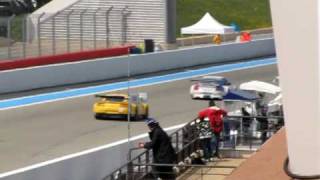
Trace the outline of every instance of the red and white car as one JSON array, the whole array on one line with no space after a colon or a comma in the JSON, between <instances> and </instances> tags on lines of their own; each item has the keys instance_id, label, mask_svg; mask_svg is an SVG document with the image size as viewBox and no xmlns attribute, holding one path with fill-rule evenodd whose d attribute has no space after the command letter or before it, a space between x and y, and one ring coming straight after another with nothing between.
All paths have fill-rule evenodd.
<instances>
[{"instance_id":1,"label":"red and white car","mask_svg":"<svg viewBox=\"0 0 320 180\"><path fill-rule=\"evenodd\" d=\"M219 76L204 76L199 78L190 80L193 82L192 86L190 88L190 94L192 99L215 100L222 100L224 95L226 95L231 84L230 83L226 78Z\"/></svg>"}]
</instances>

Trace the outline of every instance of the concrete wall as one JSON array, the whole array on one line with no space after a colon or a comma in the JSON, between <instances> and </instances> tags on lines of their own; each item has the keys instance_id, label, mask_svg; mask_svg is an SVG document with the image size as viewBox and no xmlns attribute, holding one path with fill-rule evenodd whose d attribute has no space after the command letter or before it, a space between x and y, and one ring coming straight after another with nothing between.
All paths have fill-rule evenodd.
<instances>
[{"instance_id":1,"label":"concrete wall","mask_svg":"<svg viewBox=\"0 0 320 180\"><path fill-rule=\"evenodd\" d=\"M17 70L5 71L0 71L0 93L15 92L40 88L62 85L88 82L115 78L126 77L128 73L128 60L130 60L130 75L136 75L174 69L187 67L204 64L237 61L241 59L257 58L258 57L274 55L275 54L274 43L273 39L266 39L243 43L225 44L220 46L210 45L196 48L167 51L156 53L119 57L101 59L72 63L51 65L40 67L29 68Z\"/></svg>"},{"instance_id":2,"label":"concrete wall","mask_svg":"<svg viewBox=\"0 0 320 180\"><path fill-rule=\"evenodd\" d=\"M196 36L182 37L178 38L176 42L177 42L178 46L188 46L200 44L209 44L213 43L213 39L212 41L214 35L194 35ZM266 39L264 38L259 38L265 36L269 38L272 38L273 36L273 29L271 28L262 28L260 29L249 30L241 31L244 32L249 32L252 36L253 39ZM237 33L225 34L220 35L222 36L222 41L225 42L231 42L231 41L235 42L237 37L237 36L241 34L242 33L240 32Z\"/></svg>"},{"instance_id":3,"label":"concrete wall","mask_svg":"<svg viewBox=\"0 0 320 180\"><path fill-rule=\"evenodd\" d=\"M128 144L127 139L117 142L78 153L56 159L24 168L9 172L0 174L0 179L3 180L102 180L105 176L110 174L115 170L119 168L127 162ZM143 142L148 140L148 134L143 134L138 136L131 138L131 147L137 147L138 142ZM180 128L183 127L183 124L164 129L169 133L171 133ZM143 151L135 151L135 154L142 152ZM133 157L137 155L133 155Z\"/></svg>"},{"instance_id":4,"label":"concrete wall","mask_svg":"<svg viewBox=\"0 0 320 180\"><path fill-rule=\"evenodd\" d=\"M8 176L0 177L1 180L102 180L105 176L109 174L124 164L127 160L128 147L127 143L123 143L118 145L98 150L91 152L80 154L70 158L67 158L43 165L39 164L38 168L37 165L27 170L16 173L8 174ZM134 141L133 144L137 144L139 142Z\"/></svg>"}]
</instances>

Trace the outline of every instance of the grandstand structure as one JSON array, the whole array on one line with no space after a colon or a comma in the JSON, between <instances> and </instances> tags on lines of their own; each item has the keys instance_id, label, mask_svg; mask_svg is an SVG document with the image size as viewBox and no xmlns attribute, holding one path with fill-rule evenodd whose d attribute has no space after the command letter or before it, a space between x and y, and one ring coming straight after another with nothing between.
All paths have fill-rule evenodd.
<instances>
[{"instance_id":1,"label":"grandstand structure","mask_svg":"<svg viewBox=\"0 0 320 180\"><path fill-rule=\"evenodd\" d=\"M157 43L170 43L175 42L175 6L176 2L172 0L138 0L134 1L122 0L79 0L67 6L63 9L48 13L42 10L41 8L32 14L32 23L33 31L28 33L30 39L38 38L45 39L51 39L90 40L101 41L110 44L115 44L136 43L143 42L144 39L152 39ZM43 9L49 9L46 6L53 6L49 2Z\"/></svg>"}]
</instances>

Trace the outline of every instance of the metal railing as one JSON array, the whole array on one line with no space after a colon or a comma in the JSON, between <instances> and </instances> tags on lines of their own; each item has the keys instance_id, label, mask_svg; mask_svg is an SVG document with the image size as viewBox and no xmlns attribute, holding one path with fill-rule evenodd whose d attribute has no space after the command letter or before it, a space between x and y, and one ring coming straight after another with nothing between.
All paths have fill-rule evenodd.
<instances>
[{"instance_id":1,"label":"metal railing","mask_svg":"<svg viewBox=\"0 0 320 180\"><path fill-rule=\"evenodd\" d=\"M250 151L256 151L265 140L270 137L283 126L283 117L277 116L227 116L224 120L224 130L222 133L220 147L225 151L240 151L243 149ZM188 123L182 128L177 130L170 135L173 146L175 149L177 157L177 164L171 164L171 166L179 169L179 167L185 165L185 167L180 169L185 169L191 165L194 153L198 153L198 156L203 156L201 150L199 135L199 120L195 119ZM152 173L152 169L150 166L157 165L152 163L152 154L150 150L146 150L134 158L131 157L132 152L140 148L134 148L129 151L128 158L128 163L117 169L104 178L103 180L129 179L131 180L144 179ZM277 122L269 121L267 128L259 129L254 125L257 119L262 120L264 119L269 120L277 120ZM248 128L243 126L243 118L250 118L252 127ZM266 139L262 139L264 133L266 135ZM199 166L204 168L207 166ZM181 170L179 170L180 174Z\"/></svg>"},{"instance_id":2,"label":"metal railing","mask_svg":"<svg viewBox=\"0 0 320 180\"><path fill-rule=\"evenodd\" d=\"M0 17L0 60L25 58L73 52L106 48L114 46L126 44L132 36L142 38L138 41L137 39L134 43L138 44L143 42L144 36L134 31L129 31L129 22L133 13L129 7L104 7L85 9L66 9L53 14L47 13L29 15L25 15L5 17ZM178 38L177 45L181 47L196 46L206 44L213 44L212 40L213 36L195 36L186 38ZM261 34L252 33L252 40L258 39L273 38L272 31ZM236 39L237 34L222 35L222 44L227 43L234 43Z\"/></svg>"},{"instance_id":3,"label":"metal railing","mask_svg":"<svg viewBox=\"0 0 320 180\"><path fill-rule=\"evenodd\" d=\"M73 52L106 48L114 46L123 45L127 43L127 22L131 12L127 6L121 9L116 9L112 6L108 8L103 8L76 10L64 10L53 14L45 13L34 15L29 15L17 16L13 15L9 17L0 17L0 59L16 59L49 55ZM113 18L113 25L117 22L116 27L117 25L120 29L115 28L113 31L110 27L110 19L111 13L116 13L120 15ZM116 22L114 18L119 18Z\"/></svg>"},{"instance_id":4,"label":"metal railing","mask_svg":"<svg viewBox=\"0 0 320 180\"><path fill-rule=\"evenodd\" d=\"M136 166L136 168L133 167L133 164L152 164L152 154L150 150L146 150L131 160L131 152L139 148L134 148L129 151L128 158L128 163L116 170L109 175L104 178L104 180L110 180L121 179L131 177L129 178L135 177L132 179L140 179L147 175L147 174L151 172L151 168L148 166L145 167L141 166ZM198 139L195 137L198 137L198 133L196 129L192 128L194 120L189 123L182 128L177 130L170 135L172 142L177 154L178 161L183 159L188 156L197 149L198 145ZM188 130L188 137L186 133L189 128L193 130ZM134 173L139 170L138 174Z\"/></svg>"}]
</instances>

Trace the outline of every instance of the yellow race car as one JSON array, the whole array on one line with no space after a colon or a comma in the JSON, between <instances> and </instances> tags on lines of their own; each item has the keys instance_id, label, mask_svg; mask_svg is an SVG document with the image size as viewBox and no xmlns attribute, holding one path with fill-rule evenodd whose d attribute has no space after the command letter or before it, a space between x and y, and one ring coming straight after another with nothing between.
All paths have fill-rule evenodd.
<instances>
[{"instance_id":1,"label":"yellow race car","mask_svg":"<svg viewBox=\"0 0 320 180\"><path fill-rule=\"evenodd\" d=\"M146 93L139 93L137 94L132 94L129 100L129 98L127 94L101 94L95 95L95 96L100 99L93 105L93 110L96 119L107 118L116 118L127 119L128 112L128 108L129 108L128 104L130 101L130 118L137 120L142 118L144 119L148 118L149 112L149 106L146 101L147 101L147 97Z\"/></svg>"}]
</instances>

